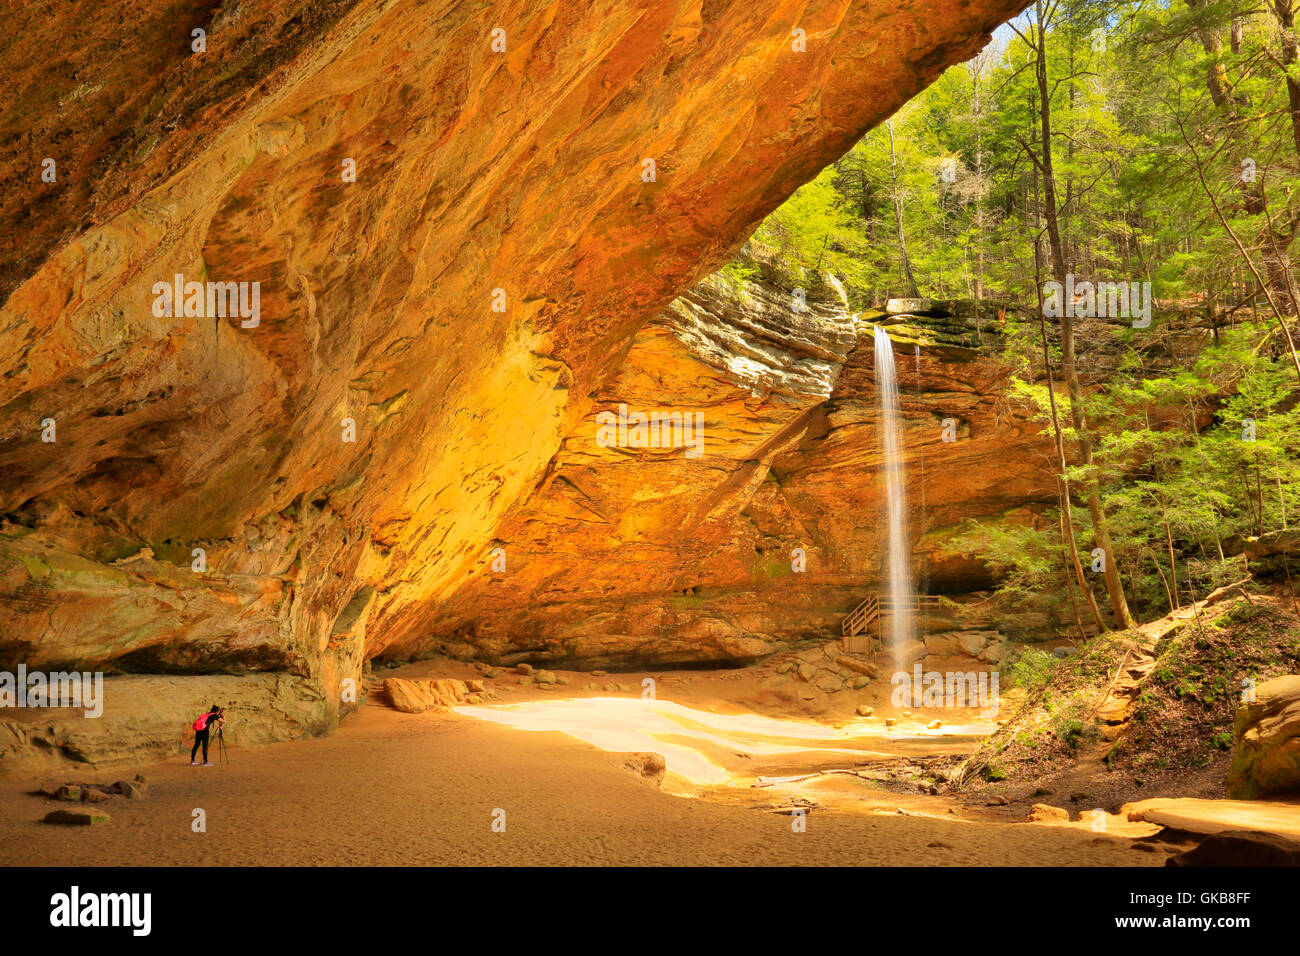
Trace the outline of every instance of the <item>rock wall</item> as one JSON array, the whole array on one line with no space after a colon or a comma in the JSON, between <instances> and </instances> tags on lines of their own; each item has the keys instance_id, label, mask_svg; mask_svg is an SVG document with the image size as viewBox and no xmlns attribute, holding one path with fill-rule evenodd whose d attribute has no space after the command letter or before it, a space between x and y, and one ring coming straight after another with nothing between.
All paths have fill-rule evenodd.
<instances>
[{"instance_id":1,"label":"rock wall","mask_svg":"<svg viewBox=\"0 0 1300 956\"><path fill-rule=\"evenodd\" d=\"M885 531L874 357L870 324L850 311L831 277L807 276L811 293L771 273L752 282L709 277L639 331L616 377L598 393L592 411L567 436L537 488L497 529L498 562L486 558L451 601L433 607L413 640L390 643L383 655L400 658L430 650L507 664L529 658L592 666L748 661L779 650L789 642L837 634L841 618L881 583ZM1034 521L1034 508L1055 501L1047 445L1020 410L1003 402L1009 371L996 357L1000 323L995 307L984 317L913 318L894 328L902 391L907 485L916 577L923 590L957 597L992 582L982 563L944 551L945 533L969 517ZM623 407L631 414L699 415L703 430L698 459L687 442L658 448L605 447L600 421ZM920 619L922 629L952 630L953 614L939 610Z\"/></svg>"},{"instance_id":2,"label":"rock wall","mask_svg":"<svg viewBox=\"0 0 1300 956\"><path fill-rule=\"evenodd\" d=\"M774 601L801 617L850 600L872 560L866 497L846 485L870 469L870 363L842 312L764 328L706 321L716 291L703 287L676 303L670 323L643 324L729 257L766 213L951 64L972 55L1024 0L800 0L570 0L467 5L450 0L193 4L140 0L129 17L89 0L19 12L0 61L14 91L0 119L0 173L28 186L3 192L0 214L0 666L81 667L169 673L277 672L317 687L333 720L340 683L374 654L415 651L464 628L497 654L556 637L581 657L610 658L659 606L656 637L635 651L668 659L752 656L771 644ZM620 395L708 407L708 448L689 477L674 454L621 470L587 441L593 412ZM258 283L256 315L167 314L157 291L178 275L186 282ZM930 382L971 418L995 414L975 388L928 358ZM784 581L785 546L803 536L826 591L808 595ZM699 595L664 600L662 593L712 584L729 589L726 612L694 613ZM963 476L999 502L1019 501L1030 479ZM499 541L515 577L489 584L487 566ZM563 519L613 533L557 540ZM587 476L618 476L620 491L602 492ZM582 554L619 572L582 574ZM635 601L620 609L617 590L633 582Z\"/></svg>"},{"instance_id":3,"label":"rock wall","mask_svg":"<svg viewBox=\"0 0 1300 956\"><path fill-rule=\"evenodd\" d=\"M6 708L0 712L0 769L32 774L80 763L102 766L124 763L142 764L189 752L193 742L192 721L216 703L227 710L222 733L229 746L250 746L327 732L336 722L336 710L314 681L280 674L239 676L215 675L171 677L151 676L112 676L103 681L100 717L87 717L83 708ZM209 753L215 753L215 733Z\"/></svg>"}]
</instances>

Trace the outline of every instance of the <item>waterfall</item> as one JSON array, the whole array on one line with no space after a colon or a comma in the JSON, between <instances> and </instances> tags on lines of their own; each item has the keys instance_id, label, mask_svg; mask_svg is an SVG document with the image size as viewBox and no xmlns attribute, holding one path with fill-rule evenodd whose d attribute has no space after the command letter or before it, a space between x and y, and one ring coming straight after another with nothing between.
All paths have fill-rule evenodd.
<instances>
[{"instance_id":1,"label":"waterfall","mask_svg":"<svg viewBox=\"0 0 1300 956\"><path fill-rule=\"evenodd\" d=\"M907 518L904 476L903 444L899 420L899 392L892 341L883 327L876 325L874 333L874 349L877 385L881 416L881 440L882 466L885 482L889 530L887 576L890 607L887 643L893 656L896 670L903 670L901 655L914 632L913 588L907 542Z\"/></svg>"}]
</instances>

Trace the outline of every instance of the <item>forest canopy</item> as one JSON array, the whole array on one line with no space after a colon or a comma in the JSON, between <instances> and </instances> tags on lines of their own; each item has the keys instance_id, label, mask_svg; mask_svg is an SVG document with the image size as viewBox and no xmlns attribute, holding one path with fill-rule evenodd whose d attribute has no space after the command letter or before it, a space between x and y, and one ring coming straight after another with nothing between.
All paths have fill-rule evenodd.
<instances>
[{"instance_id":1,"label":"forest canopy","mask_svg":"<svg viewBox=\"0 0 1300 956\"><path fill-rule=\"evenodd\" d=\"M893 296L1017 302L1033 320L1005 322L1001 349L1015 370L1008 396L1038 418L1059 474L1058 507L1036 528L969 526L957 544L975 550L1002 573L1002 594L1017 601L1057 600L1064 577L1079 631L1118 626L1177 607L1240 574L1241 541L1284 533L1300 519L1299 360L1296 355L1297 284L1291 256L1300 216L1300 59L1291 0L1106 3L1087 0L1038 0L974 59L950 70L765 219L752 238L802 276L829 270L842 280L854 309L877 307ZM1080 282L1149 292L1153 321L1102 324L1079 321L1049 299Z\"/></svg>"}]
</instances>

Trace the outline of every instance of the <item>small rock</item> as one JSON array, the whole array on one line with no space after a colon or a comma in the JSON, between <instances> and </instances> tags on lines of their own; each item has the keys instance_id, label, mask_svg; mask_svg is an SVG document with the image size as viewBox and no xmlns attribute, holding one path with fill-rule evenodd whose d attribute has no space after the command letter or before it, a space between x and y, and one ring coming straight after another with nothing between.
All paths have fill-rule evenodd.
<instances>
[{"instance_id":1,"label":"small rock","mask_svg":"<svg viewBox=\"0 0 1300 956\"><path fill-rule=\"evenodd\" d=\"M1010 805L1010 801L1006 796L1000 795L995 795L988 801L986 805L991 806L1005 806Z\"/></svg>"},{"instance_id":2,"label":"small rock","mask_svg":"<svg viewBox=\"0 0 1300 956\"><path fill-rule=\"evenodd\" d=\"M498 676L498 672L495 668L489 667L482 672L484 677L490 679L494 678Z\"/></svg>"},{"instance_id":3,"label":"small rock","mask_svg":"<svg viewBox=\"0 0 1300 956\"><path fill-rule=\"evenodd\" d=\"M607 675L607 672L603 670L594 670L590 672L591 676L599 678Z\"/></svg>"},{"instance_id":4,"label":"small rock","mask_svg":"<svg viewBox=\"0 0 1300 956\"><path fill-rule=\"evenodd\" d=\"M83 801L91 803L98 803L109 799L109 794L99 789L88 788L83 791Z\"/></svg>"},{"instance_id":5,"label":"small rock","mask_svg":"<svg viewBox=\"0 0 1300 956\"><path fill-rule=\"evenodd\" d=\"M902 712L902 717L907 718L912 718L912 711L908 711Z\"/></svg>"},{"instance_id":6,"label":"small rock","mask_svg":"<svg viewBox=\"0 0 1300 956\"><path fill-rule=\"evenodd\" d=\"M787 674L792 670L794 666L792 662L787 661L780 664L777 668L777 674Z\"/></svg>"},{"instance_id":7,"label":"small rock","mask_svg":"<svg viewBox=\"0 0 1300 956\"><path fill-rule=\"evenodd\" d=\"M805 661L798 666L798 675L800 679L806 682L811 682L816 674L816 668Z\"/></svg>"},{"instance_id":8,"label":"small rock","mask_svg":"<svg viewBox=\"0 0 1300 956\"><path fill-rule=\"evenodd\" d=\"M556 677L556 683L560 685L569 685L570 681L569 677L561 675Z\"/></svg>"},{"instance_id":9,"label":"small rock","mask_svg":"<svg viewBox=\"0 0 1300 956\"><path fill-rule=\"evenodd\" d=\"M896 726L897 722L896 718L885 718L884 723L887 728L891 728Z\"/></svg>"},{"instance_id":10,"label":"small rock","mask_svg":"<svg viewBox=\"0 0 1300 956\"><path fill-rule=\"evenodd\" d=\"M534 684L534 679L530 676L523 676L518 678L517 684L526 686L530 686Z\"/></svg>"},{"instance_id":11,"label":"small rock","mask_svg":"<svg viewBox=\"0 0 1300 956\"><path fill-rule=\"evenodd\" d=\"M658 753L648 752L630 753L624 763L624 768L649 780L657 786L661 785L666 772L666 762L664 757Z\"/></svg>"},{"instance_id":12,"label":"small rock","mask_svg":"<svg viewBox=\"0 0 1300 956\"><path fill-rule=\"evenodd\" d=\"M60 786L56 794L56 799L67 802L80 802L82 799L81 788L76 785L65 785Z\"/></svg>"},{"instance_id":13,"label":"small rock","mask_svg":"<svg viewBox=\"0 0 1300 956\"><path fill-rule=\"evenodd\" d=\"M816 680L815 685L818 689L828 694L838 692L843 689L843 682L836 676L827 672L823 672Z\"/></svg>"},{"instance_id":14,"label":"small rock","mask_svg":"<svg viewBox=\"0 0 1300 956\"><path fill-rule=\"evenodd\" d=\"M475 694L471 694L466 699L466 703L472 705L479 705L483 703L483 699L481 695Z\"/></svg>"},{"instance_id":15,"label":"small rock","mask_svg":"<svg viewBox=\"0 0 1300 956\"><path fill-rule=\"evenodd\" d=\"M860 690L868 686L871 682L871 678L864 676L858 676L853 680L852 685L854 690Z\"/></svg>"},{"instance_id":16,"label":"small rock","mask_svg":"<svg viewBox=\"0 0 1300 956\"><path fill-rule=\"evenodd\" d=\"M942 721L938 719L936 719L927 724L927 729L934 730L942 728Z\"/></svg>"},{"instance_id":17,"label":"small rock","mask_svg":"<svg viewBox=\"0 0 1300 956\"><path fill-rule=\"evenodd\" d=\"M1056 821L1069 822L1070 818L1069 810L1044 804L1033 804L1027 816L1027 822Z\"/></svg>"},{"instance_id":18,"label":"small rock","mask_svg":"<svg viewBox=\"0 0 1300 956\"><path fill-rule=\"evenodd\" d=\"M557 681L556 675L551 671L543 669L536 672L535 677L536 682L540 685L554 685Z\"/></svg>"},{"instance_id":19,"label":"small rock","mask_svg":"<svg viewBox=\"0 0 1300 956\"><path fill-rule=\"evenodd\" d=\"M859 704L856 708L857 715L863 717L871 717L874 713L874 708L870 706Z\"/></svg>"},{"instance_id":20,"label":"small rock","mask_svg":"<svg viewBox=\"0 0 1300 956\"><path fill-rule=\"evenodd\" d=\"M91 825L108 823L110 819L109 814L95 810L58 810L48 813L44 818L44 822L67 825Z\"/></svg>"},{"instance_id":21,"label":"small rock","mask_svg":"<svg viewBox=\"0 0 1300 956\"><path fill-rule=\"evenodd\" d=\"M519 663L516 667L517 672L524 675L529 675L533 673L534 669L532 665L527 663Z\"/></svg>"},{"instance_id":22,"label":"small rock","mask_svg":"<svg viewBox=\"0 0 1300 956\"><path fill-rule=\"evenodd\" d=\"M606 683L603 687L603 690L607 692L617 692L621 689L619 684L611 681Z\"/></svg>"},{"instance_id":23,"label":"small rock","mask_svg":"<svg viewBox=\"0 0 1300 956\"><path fill-rule=\"evenodd\" d=\"M482 680L472 679L466 682L469 691L476 693L483 693L486 689Z\"/></svg>"}]
</instances>

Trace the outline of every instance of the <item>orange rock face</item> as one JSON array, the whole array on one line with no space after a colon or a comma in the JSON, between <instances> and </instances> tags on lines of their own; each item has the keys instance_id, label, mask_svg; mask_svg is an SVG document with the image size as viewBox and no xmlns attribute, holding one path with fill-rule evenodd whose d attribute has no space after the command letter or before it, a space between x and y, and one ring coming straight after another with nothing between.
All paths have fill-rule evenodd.
<instances>
[{"instance_id":1,"label":"orange rock face","mask_svg":"<svg viewBox=\"0 0 1300 956\"><path fill-rule=\"evenodd\" d=\"M788 564L785 546L806 531L809 565L848 594L876 560L850 481L870 468L870 376L850 321L791 335L796 373L774 354L722 371L716 365L740 340L710 319L641 326L730 255L768 211L953 62L973 54L1022 0L611 2L246 2L206 23L188 6L141 0L126 14L86 1L31 13L0 61L18 91L0 122L5 190L0 251L0 662L186 672L280 670L307 676L331 698L367 655L418 649L462 631L463 642L501 654L558 639L569 656L613 657L627 634L674 633L626 644L665 658L752 656L791 627L749 627L795 611L767 564ZM631 455L592 444L594 415L622 397L706 413L704 454ZM207 297L189 311L159 301L177 275L185 283L243 283L248 314L218 314ZM725 625L662 592L714 583L746 593ZM993 415L966 375L923 356L932 385L949 376L956 403ZM61 34L81 38L58 64L39 53ZM988 480L998 501L1018 499L1019 481ZM504 547L506 574L491 574L494 547Z\"/></svg>"},{"instance_id":2,"label":"orange rock face","mask_svg":"<svg viewBox=\"0 0 1300 956\"><path fill-rule=\"evenodd\" d=\"M789 641L834 635L844 614L880 584L885 536L875 365L870 329L830 295L794 312L791 293L764 282L734 288L715 278L698 285L638 333L617 375L598 393L591 413L569 433L537 488L497 529L498 561L487 556L452 600L428 607L427 616L383 652L397 659L432 647L451 655L511 663L524 658L616 666L631 661L662 663L747 661L780 649ZM983 564L943 551L945 534L969 518L1030 518L1034 507L1053 500L1053 480L1039 428L1003 400L1009 370L977 342L974 322L964 336L921 329L924 344L895 343L903 396L907 486L917 582L926 590L959 594L991 583ZM700 422L699 439L674 427L656 446L648 426L637 448L630 421L622 444L601 423L658 413ZM983 339L995 342L997 321L989 315Z\"/></svg>"}]
</instances>

